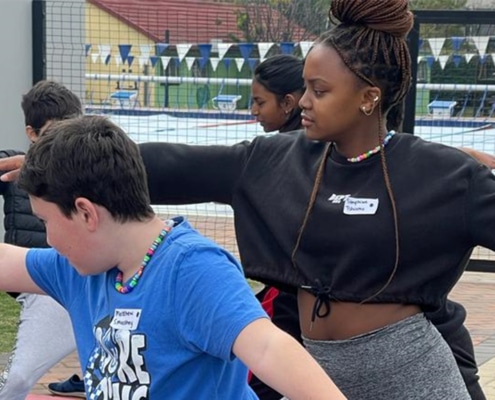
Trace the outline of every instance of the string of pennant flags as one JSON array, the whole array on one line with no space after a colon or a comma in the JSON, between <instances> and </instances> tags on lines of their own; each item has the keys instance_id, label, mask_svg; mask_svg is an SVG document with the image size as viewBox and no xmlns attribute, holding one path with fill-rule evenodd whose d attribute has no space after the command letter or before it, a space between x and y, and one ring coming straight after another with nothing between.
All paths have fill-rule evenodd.
<instances>
[{"instance_id":1,"label":"string of pennant flags","mask_svg":"<svg viewBox=\"0 0 495 400\"><path fill-rule=\"evenodd\" d=\"M112 45L99 44L95 45L85 44L85 55L90 58L93 63L99 62L108 66L113 61L117 66L122 65L132 66L136 61L141 68L148 65L154 68L159 60L165 69L172 61L178 65L185 60L190 70L197 61L201 70L209 63L215 72L221 61L228 69L232 62L240 72L246 62L252 70L259 62L263 61L268 53L274 46L279 46L281 54L293 54L299 47L301 56L305 57L314 42L309 40L299 42L285 42L277 43L271 42L249 43L212 43L198 44L182 43L173 45L166 43L131 45L133 44L118 44L118 54L112 54ZM430 55L422 55L418 56L418 62L426 61L430 68L436 60L443 69L448 61L452 60L457 67L463 59L468 63L473 57L478 56L480 63L484 63L488 55L495 61L495 54L487 54L490 36L470 36L466 37L434 38L420 39L419 45L421 53L427 52L426 42L429 46ZM477 53L460 53L461 47L467 42L476 47ZM237 47L241 56L235 58L225 56L233 46ZM442 54L446 43L450 43L449 50L453 49L453 53L448 55ZM176 56L163 55L169 47L176 50ZM192 48L199 50L199 57L187 56ZM259 57L251 57L256 48ZM139 54L135 55L137 47Z\"/></svg>"},{"instance_id":2,"label":"string of pennant flags","mask_svg":"<svg viewBox=\"0 0 495 400\"><path fill-rule=\"evenodd\" d=\"M172 45L165 43L132 45L132 44L118 44L118 54L112 56L112 45L105 45L99 44L95 46L89 44L85 44L85 55L90 57L93 63L100 62L108 66L112 61L118 66L123 65L131 66L137 61L140 67L147 65L154 67L160 59L164 69L173 61L178 65L185 60L190 70L197 60L202 70L209 62L215 72L221 61L228 69L233 62L240 71L246 62L252 70L258 62L262 61L274 46L278 46L283 54L294 54L295 48L299 46L302 57L305 57L313 43L311 40L303 42L259 43L219 43L197 44L180 44ZM226 57L227 52L234 46L238 48L242 57L238 58ZM178 56L162 56L170 46L175 47ZM188 57L187 55L192 48L198 48L200 57ZM256 48L260 57L250 57ZM132 54L136 47L139 51L139 55ZM212 53L218 54L215 58Z\"/></svg>"}]
</instances>

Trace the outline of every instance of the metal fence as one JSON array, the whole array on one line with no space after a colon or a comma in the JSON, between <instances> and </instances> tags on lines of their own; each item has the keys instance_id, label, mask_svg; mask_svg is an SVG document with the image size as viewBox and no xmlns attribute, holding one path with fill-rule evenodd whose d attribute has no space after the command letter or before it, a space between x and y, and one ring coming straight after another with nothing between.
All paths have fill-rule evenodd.
<instances>
[{"instance_id":1,"label":"metal fence","mask_svg":"<svg viewBox=\"0 0 495 400\"><path fill-rule=\"evenodd\" d=\"M270 8L255 0L241 5L223 1L173 1L133 2L125 0L42 1L34 0L33 8L33 81L48 78L59 80L81 95L88 113L106 113L120 125L138 142L162 140L195 144L234 143L263 133L249 114L251 76L256 66L264 59L274 54L287 53L304 58L317 35L327 27L326 16L308 12L311 2L283 2L285 8ZM415 11L415 27L408 38L413 64L414 81L406 101L404 131L455 146L472 147L495 154L495 74L495 11ZM185 214L207 235L212 237L233 252L237 252L230 208L214 204L202 204L183 207L156 207L164 215ZM477 248L468 269L482 271L495 271L495 256L485 249Z\"/></svg>"}]
</instances>

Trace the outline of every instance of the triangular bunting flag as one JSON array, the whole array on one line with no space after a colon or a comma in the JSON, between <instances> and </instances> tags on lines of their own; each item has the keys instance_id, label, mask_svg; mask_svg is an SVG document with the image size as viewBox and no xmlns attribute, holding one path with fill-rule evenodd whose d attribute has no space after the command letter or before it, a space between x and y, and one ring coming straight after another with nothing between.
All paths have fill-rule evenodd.
<instances>
[{"instance_id":1,"label":"triangular bunting flag","mask_svg":"<svg viewBox=\"0 0 495 400\"><path fill-rule=\"evenodd\" d=\"M428 67L431 69L435 61L435 57L433 56L427 56L425 57Z\"/></svg>"},{"instance_id":2,"label":"triangular bunting flag","mask_svg":"<svg viewBox=\"0 0 495 400\"><path fill-rule=\"evenodd\" d=\"M218 55L220 60L222 60L225 56L228 51L232 45L231 43L217 43L218 49Z\"/></svg>"},{"instance_id":3,"label":"triangular bunting flag","mask_svg":"<svg viewBox=\"0 0 495 400\"><path fill-rule=\"evenodd\" d=\"M157 55L160 56L165 52L169 45L168 43L157 43L155 46L155 50Z\"/></svg>"},{"instance_id":4,"label":"triangular bunting flag","mask_svg":"<svg viewBox=\"0 0 495 400\"><path fill-rule=\"evenodd\" d=\"M195 57L185 57L185 60L187 65L188 71L191 71L192 68L196 59Z\"/></svg>"},{"instance_id":5,"label":"triangular bunting flag","mask_svg":"<svg viewBox=\"0 0 495 400\"><path fill-rule=\"evenodd\" d=\"M98 53L92 53L91 56L92 63L96 63L99 57L100 57Z\"/></svg>"},{"instance_id":6,"label":"triangular bunting flag","mask_svg":"<svg viewBox=\"0 0 495 400\"><path fill-rule=\"evenodd\" d=\"M241 72L243 66L245 61L243 58L235 58L236 65L239 72Z\"/></svg>"},{"instance_id":7,"label":"triangular bunting flag","mask_svg":"<svg viewBox=\"0 0 495 400\"><path fill-rule=\"evenodd\" d=\"M486 54L481 56L479 56L479 63L483 65L485 63L487 56L486 58Z\"/></svg>"},{"instance_id":8,"label":"triangular bunting flag","mask_svg":"<svg viewBox=\"0 0 495 400\"><path fill-rule=\"evenodd\" d=\"M157 56L151 56L149 57L151 65L154 68L156 65L159 59L159 57Z\"/></svg>"},{"instance_id":9,"label":"triangular bunting flag","mask_svg":"<svg viewBox=\"0 0 495 400\"><path fill-rule=\"evenodd\" d=\"M162 65L163 70L165 70L168 66L172 57L168 56L164 56L160 57Z\"/></svg>"},{"instance_id":10,"label":"triangular bunting flag","mask_svg":"<svg viewBox=\"0 0 495 400\"><path fill-rule=\"evenodd\" d=\"M266 56L269 50L273 47L274 43L272 42L262 42L258 43L258 48L260 59L264 59Z\"/></svg>"},{"instance_id":11,"label":"triangular bunting flag","mask_svg":"<svg viewBox=\"0 0 495 400\"><path fill-rule=\"evenodd\" d=\"M247 61L254 47L254 44L252 43L239 43L238 46L241 54L244 60Z\"/></svg>"},{"instance_id":12,"label":"triangular bunting flag","mask_svg":"<svg viewBox=\"0 0 495 400\"><path fill-rule=\"evenodd\" d=\"M192 46L192 44L178 44L176 45L178 56L179 61L182 61L189 51Z\"/></svg>"},{"instance_id":13,"label":"triangular bunting flag","mask_svg":"<svg viewBox=\"0 0 495 400\"><path fill-rule=\"evenodd\" d=\"M254 73L254 71L258 61L258 59L254 58L249 58L248 61L251 72Z\"/></svg>"},{"instance_id":14,"label":"triangular bunting flag","mask_svg":"<svg viewBox=\"0 0 495 400\"><path fill-rule=\"evenodd\" d=\"M438 58L440 54L446 39L444 38L429 38L428 40L433 55L436 59Z\"/></svg>"},{"instance_id":15,"label":"triangular bunting flag","mask_svg":"<svg viewBox=\"0 0 495 400\"><path fill-rule=\"evenodd\" d=\"M98 54L107 56L106 55L110 54L111 50L111 45L98 45Z\"/></svg>"},{"instance_id":16,"label":"triangular bunting flag","mask_svg":"<svg viewBox=\"0 0 495 400\"><path fill-rule=\"evenodd\" d=\"M464 37L451 37L452 45L454 52L458 52L463 43L464 43L465 39Z\"/></svg>"},{"instance_id":17,"label":"triangular bunting flag","mask_svg":"<svg viewBox=\"0 0 495 400\"><path fill-rule=\"evenodd\" d=\"M147 58L150 56L151 52L152 45L148 44L141 44L140 46L140 50L141 54L140 55L145 57Z\"/></svg>"},{"instance_id":18,"label":"triangular bunting flag","mask_svg":"<svg viewBox=\"0 0 495 400\"><path fill-rule=\"evenodd\" d=\"M295 43L291 42L281 42L280 45L280 47L282 54L293 54Z\"/></svg>"},{"instance_id":19,"label":"triangular bunting flag","mask_svg":"<svg viewBox=\"0 0 495 400\"><path fill-rule=\"evenodd\" d=\"M420 38L418 42L418 48L419 50L422 46L424 42L424 40Z\"/></svg>"},{"instance_id":20,"label":"triangular bunting flag","mask_svg":"<svg viewBox=\"0 0 495 400\"><path fill-rule=\"evenodd\" d=\"M138 57L139 66L142 67L143 67L148 64L149 58L149 56L142 55Z\"/></svg>"},{"instance_id":21,"label":"triangular bunting flag","mask_svg":"<svg viewBox=\"0 0 495 400\"><path fill-rule=\"evenodd\" d=\"M230 68L231 60L233 59L229 58L225 58L223 59L224 65L225 65L227 70Z\"/></svg>"},{"instance_id":22,"label":"triangular bunting flag","mask_svg":"<svg viewBox=\"0 0 495 400\"><path fill-rule=\"evenodd\" d=\"M91 48L91 44L85 44L85 56L87 57L89 52Z\"/></svg>"},{"instance_id":23,"label":"triangular bunting flag","mask_svg":"<svg viewBox=\"0 0 495 400\"><path fill-rule=\"evenodd\" d=\"M121 44L119 45L118 45L120 56L121 54L121 59L124 64L126 62L130 52L132 45L128 44Z\"/></svg>"},{"instance_id":24,"label":"triangular bunting flag","mask_svg":"<svg viewBox=\"0 0 495 400\"><path fill-rule=\"evenodd\" d=\"M464 56L466 60L466 63L469 63L471 60L476 54L472 53L466 53Z\"/></svg>"},{"instance_id":25,"label":"triangular bunting flag","mask_svg":"<svg viewBox=\"0 0 495 400\"><path fill-rule=\"evenodd\" d=\"M438 57L439 62L442 69L442 70L444 69L447 62L450 56L448 55L443 55Z\"/></svg>"},{"instance_id":26,"label":"triangular bunting flag","mask_svg":"<svg viewBox=\"0 0 495 400\"><path fill-rule=\"evenodd\" d=\"M134 60L135 57L131 55L128 55L127 58L127 62L129 67L133 65L132 64Z\"/></svg>"},{"instance_id":27,"label":"triangular bunting flag","mask_svg":"<svg viewBox=\"0 0 495 400\"><path fill-rule=\"evenodd\" d=\"M106 64L104 65L108 65L109 59L110 61L111 55L109 54L101 54L100 57L101 63Z\"/></svg>"},{"instance_id":28,"label":"triangular bunting flag","mask_svg":"<svg viewBox=\"0 0 495 400\"><path fill-rule=\"evenodd\" d=\"M122 63L120 55L118 56L114 56L114 61L116 66L119 67Z\"/></svg>"},{"instance_id":29,"label":"triangular bunting flag","mask_svg":"<svg viewBox=\"0 0 495 400\"><path fill-rule=\"evenodd\" d=\"M423 56L418 56L417 61L418 64L425 60L425 57Z\"/></svg>"},{"instance_id":30,"label":"triangular bunting flag","mask_svg":"<svg viewBox=\"0 0 495 400\"><path fill-rule=\"evenodd\" d=\"M486 52L490 38L489 36L477 36L473 37L469 37L474 43L481 57L483 57L486 53Z\"/></svg>"},{"instance_id":31,"label":"triangular bunting flag","mask_svg":"<svg viewBox=\"0 0 495 400\"><path fill-rule=\"evenodd\" d=\"M299 44L301 51L302 57L305 58L308 52L313 45L315 43L311 41L300 41Z\"/></svg>"},{"instance_id":32,"label":"triangular bunting flag","mask_svg":"<svg viewBox=\"0 0 495 400\"><path fill-rule=\"evenodd\" d=\"M198 44L199 51L201 56L200 62L199 63L200 69L203 69L209 60L212 48L212 44Z\"/></svg>"},{"instance_id":33,"label":"triangular bunting flag","mask_svg":"<svg viewBox=\"0 0 495 400\"><path fill-rule=\"evenodd\" d=\"M463 56L457 54L453 54L455 55L452 55L452 59L456 67L458 67L460 63L464 58Z\"/></svg>"},{"instance_id":34,"label":"triangular bunting flag","mask_svg":"<svg viewBox=\"0 0 495 400\"><path fill-rule=\"evenodd\" d=\"M220 60L218 57L212 57L211 56L210 61L213 71L216 71Z\"/></svg>"}]
</instances>

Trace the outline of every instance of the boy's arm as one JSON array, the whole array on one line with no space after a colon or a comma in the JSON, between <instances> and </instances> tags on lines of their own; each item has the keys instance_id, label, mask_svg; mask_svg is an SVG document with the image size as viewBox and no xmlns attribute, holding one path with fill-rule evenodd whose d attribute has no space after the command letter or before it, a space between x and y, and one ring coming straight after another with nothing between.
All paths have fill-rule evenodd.
<instances>
[{"instance_id":1,"label":"boy's arm","mask_svg":"<svg viewBox=\"0 0 495 400\"><path fill-rule=\"evenodd\" d=\"M44 293L35 283L32 279L27 270L26 263L26 255L29 249L2 243L0 243L0 291L15 292Z\"/></svg>"},{"instance_id":2,"label":"boy's arm","mask_svg":"<svg viewBox=\"0 0 495 400\"><path fill-rule=\"evenodd\" d=\"M246 364L255 375L280 393L292 400L302 399L307 400L325 400L334 399L339 400L345 398L326 373L304 348L293 338L273 325L270 320L263 318L253 322L241 331L234 343L233 350L234 354Z\"/></svg>"}]
</instances>

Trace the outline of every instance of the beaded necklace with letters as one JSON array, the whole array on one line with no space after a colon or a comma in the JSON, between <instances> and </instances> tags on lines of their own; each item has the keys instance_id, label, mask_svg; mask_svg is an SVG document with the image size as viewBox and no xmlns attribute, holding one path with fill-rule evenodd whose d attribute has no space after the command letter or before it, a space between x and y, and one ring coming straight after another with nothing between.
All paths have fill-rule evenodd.
<instances>
[{"instance_id":1,"label":"beaded necklace with letters","mask_svg":"<svg viewBox=\"0 0 495 400\"><path fill-rule=\"evenodd\" d=\"M146 253L140 266L137 272L123 285L123 275L122 271L119 271L115 279L115 289L122 294L126 294L131 292L137 285L142 275L144 270L148 264L155 252L158 247L163 241L164 237L170 232L172 226L165 226L161 231L157 238L154 241Z\"/></svg>"}]
</instances>

